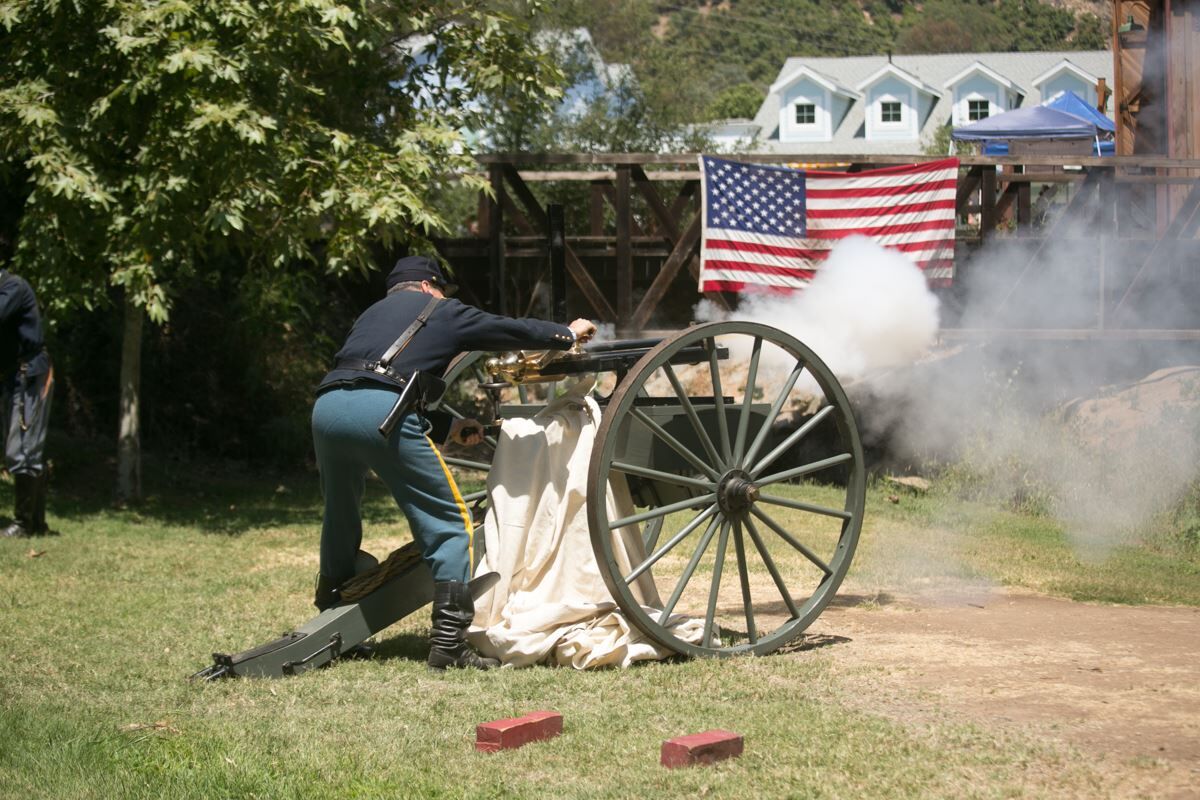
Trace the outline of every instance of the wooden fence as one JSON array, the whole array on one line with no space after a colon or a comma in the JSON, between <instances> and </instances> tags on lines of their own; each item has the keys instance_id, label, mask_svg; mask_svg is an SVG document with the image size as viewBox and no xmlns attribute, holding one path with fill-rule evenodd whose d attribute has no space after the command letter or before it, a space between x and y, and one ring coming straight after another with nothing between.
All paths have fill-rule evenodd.
<instances>
[{"instance_id":1,"label":"wooden fence","mask_svg":"<svg viewBox=\"0 0 1200 800\"><path fill-rule=\"evenodd\" d=\"M941 289L944 333L949 336L1010 336L1044 338L1200 339L1200 161L1150 157L1032 156L989 157L962 156L956 200L956 280L950 289ZM481 196L477 218L464 222L464 235L436 241L472 302L503 314L581 315L612 324L621 335L685 325L699 296L700 180L696 156L649 154L484 155L479 161L490 177L493 196ZM931 159L918 156L791 155L736 155L747 162L808 163L811 168L853 171ZM713 293L707 299L728 309L736 304L736 297Z\"/></svg>"}]
</instances>

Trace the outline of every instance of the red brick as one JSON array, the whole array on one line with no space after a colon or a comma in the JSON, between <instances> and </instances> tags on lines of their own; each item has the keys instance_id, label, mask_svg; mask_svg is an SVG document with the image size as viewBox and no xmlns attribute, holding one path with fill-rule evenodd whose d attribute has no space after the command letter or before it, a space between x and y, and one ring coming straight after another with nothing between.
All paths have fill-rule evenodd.
<instances>
[{"instance_id":1,"label":"red brick","mask_svg":"<svg viewBox=\"0 0 1200 800\"><path fill-rule=\"evenodd\" d=\"M660 762L663 766L671 768L711 763L741 755L744 745L742 736L725 730L716 729L708 731L679 737L663 742Z\"/></svg>"},{"instance_id":2,"label":"red brick","mask_svg":"<svg viewBox=\"0 0 1200 800\"><path fill-rule=\"evenodd\" d=\"M539 711L515 718L504 719L478 725L475 750L485 752L492 752L517 748L528 743L552 738L562 733L563 723L561 714L548 711Z\"/></svg>"}]
</instances>

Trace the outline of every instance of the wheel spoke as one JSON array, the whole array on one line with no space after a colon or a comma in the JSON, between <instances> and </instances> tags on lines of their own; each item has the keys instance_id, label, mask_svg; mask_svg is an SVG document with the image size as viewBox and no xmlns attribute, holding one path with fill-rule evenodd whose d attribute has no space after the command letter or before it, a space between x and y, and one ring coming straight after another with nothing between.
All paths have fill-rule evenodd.
<instances>
[{"instance_id":1,"label":"wheel spoke","mask_svg":"<svg viewBox=\"0 0 1200 800\"><path fill-rule=\"evenodd\" d=\"M659 624L665 625L699 563L721 521L721 517L714 517L694 549L693 554L677 582L670 597L660 613Z\"/></svg>"},{"instance_id":2,"label":"wheel spoke","mask_svg":"<svg viewBox=\"0 0 1200 800\"><path fill-rule=\"evenodd\" d=\"M841 454L760 478L756 478L754 482L760 487L773 484L816 472L844 463L853 459L853 455L849 453Z\"/></svg>"},{"instance_id":3,"label":"wheel spoke","mask_svg":"<svg viewBox=\"0 0 1200 800\"><path fill-rule=\"evenodd\" d=\"M744 390L744 395L733 452L733 462L741 466L749 424L750 412L753 401L762 343L762 338L756 336L754 342Z\"/></svg>"},{"instance_id":4,"label":"wheel spoke","mask_svg":"<svg viewBox=\"0 0 1200 800\"><path fill-rule=\"evenodd\" d=\"M662 530L664 521L662 517L658 519L649 521L644 528L645 539L643 552L652 552L657 543Z\"/></svg>"},{"instance_id":5,"label":"wheel spoke","mask_svg":"<svg viewBox=\"0 0 1200 800\"><path fill-rule=\"evenodd\" d=\"M805 545L797 540L770 517L756 507L751 509L752 513L762 521L789 544L803 555L827 576L832 574L831 568Z\"/></svg>"},{"instance_id":6,"label":"wheel spoke","mask_svg":"<svg viewBox=\"0 0 1200 800\"><path fill-rule=\"evenodd\" d=\"M689 396L683 388L678 378L670 364L663 364L662 368L667 376L685 413L693 427L712 463L717 464L722 464L722 460L718 454L709 435L701 423Z\"/></svg>"},{"instance_id":7,"label":"wheel spoke","mask_svg":"<svg viewBox=\"0 0 1200 800\"><path fill-rule=\"evenodd\" d=\"M752 462L764 443L772 427L772 421L776 419L796 382L805 369L803 364L797 361L797 365L793 370L772 405L763 425L758 432L748 451L742 460L742 465Z\"/></svg>"},{"instance_id":8,"label":"wheel spoke","mask_svg":"<svg viewBox=\"0 0 1200 800\"><path fill-rule=\"evenodd\" d=\"M621 472L676 485L692 487L705 491L714 491L713 481L706 481L657 470L624 462L612 461L612 468Z\"/></svg>"},{"instance_id":9,"label":"wheel spoke","mask_svg":"<svg viewBox=\"0 0 1200 800\"><path fill-rule=\"evenodd\" d=\"M726 418L722 383L720 377L718 353L715 339L709 339L709 358L710 374L721 449L726 464L731 462L731 447L728 426L728 422Z\"/></svg>"},{"instance_id":10,"label":"wheel spoke","mask_svg":"<svg viewBox=\"0 0 1200 800\"><path fill-rule=\"evenodd\" d=\"M770 494L760 493L758 501L771 504L845 520L853 519L853 514L844 510L824 507Z\"/></svg>"},{"instance_id":11,"label":"wheel spoke","mask_svg":"<svg viewBox=\"0 0 1200 800\"><path fill-rule=\"evenodd\" d=\"M609 529L616 529L624 526L667 515L685 509L696 508L715 501L716 493L709 493L664 506L659 507L640 513L609 522Z\"/></svg>"},{"instance_id":12,"label":"wheel spoke","mask_svg":"<svg viewBox=\"0 0 1200 800\"><path fill-rule=\"evenodd\" d=\"M787 588L779 571L751 519L747 516L745 521L749 535L783 599L791 614L793 619L799 618L800 613L790 593Z\"/></svg>"},{"instance_id":13,"label":"wheel spoke","mask_svg":"<svg viewBox=\"0 0 1200 800\"><path fill-rule=\"evenodd\" d=\"M443 456L443 461L450 465L466 469L470 469L485 472L491 470L491 465L485 462L476 461L457 457Z\"/></svg>"},{"instance_id":14,"label":"wheel spoke","mask_svg":"<svg viewBox=\"0 0 1200 800\"><path fill-rule=\"evenodd\" d=\"M718 473L702 461L684 445L640 409L633 405L630 410L631 415L648 428L665 443L695 467L706 474L715 481L719 477Z\"/></svg>"},{"instance_id":15,"label":"wheel spoke","mask_svg":"<svg viewBox=\"0 0 1200 800\"><path fill-rule=\"evenodd\" d=\"M751 644L757 643L757 634L754 616L752 599L741 523L735 520L733 529L736 555L742 594L748 637Z\"/></svg>"},{"instance_id":16,"label":"wheel spoke","mask_svg":"<svg viewBox=\"0 0 1200 800\"><path fill-rule=\"evenodd\" d=\"M752 467L749 471L752 477L756 477L763 470L794 445L834 410L834 406L825 406L803 425L792 433L778 446L759 462Z\"/></svg>"},{"instance_id":17,"label":"wheel spoke","mask_svg":"<svg viewBox=\"0 0 1200 800\"><path fill-rule=\"evenodd\" d=\"M682 529L668 540L662 548L655 552L633 570L624 580L626 584L630 584L690 534L706 519L715 513L718 507L715 503L692 520Z\"/></svg>"},{"instance_id":18,"label":"wheel spoke","mask_svg":"<svg viewBox=\"0 0 1200 800\"><path fill-rule=\"evenodd\" d=\"M701 640L704 646L710 646L721 579L723 564L729 536L730 522L726 520L722 525L715 556L708 606L706 612L705 621Z\"/></svg>"}]
</instances>

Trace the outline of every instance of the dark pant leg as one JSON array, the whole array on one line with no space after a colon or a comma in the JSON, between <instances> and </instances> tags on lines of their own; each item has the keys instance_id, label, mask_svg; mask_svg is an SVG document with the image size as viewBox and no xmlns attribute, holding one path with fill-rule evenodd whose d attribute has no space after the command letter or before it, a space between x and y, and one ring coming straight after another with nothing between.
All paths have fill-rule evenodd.
<instances>
[{"instance_id":1,"label":"dark pant leg","mask_svg":"<svg viewBox=\"0 0 1200 800\"><path fill-rule=\"evenodd\" d=\"M371 467L387 486L409 522L413 536L431 570L435 582L468 580L471 566L470 547L472 531L471 516L446 465L431 440L424 434L421 417L410 413L379 448L372 451Z\"/></svg>"},{"instance_id":2,"label":"dark pant leg","mask_svg":"<svg viewBox=\"0 0 1200 800\"><path fill-rule=\"evenodd\" d=\"M30 376L22 382L19 376L8 397L9 402L4 405L8 413L5 446L6 467L10 473L37 476L42 474L45 468L44 451L54 385L53 371L49 370L45 374Z\"/></svg>"}]
</instances>

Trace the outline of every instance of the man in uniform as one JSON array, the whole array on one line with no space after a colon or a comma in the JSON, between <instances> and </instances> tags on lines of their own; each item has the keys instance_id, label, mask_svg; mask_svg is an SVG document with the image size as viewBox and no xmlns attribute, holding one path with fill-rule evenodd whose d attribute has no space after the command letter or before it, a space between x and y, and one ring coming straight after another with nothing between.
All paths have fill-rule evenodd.
<instances>
[{"instance_id":1,"label":"man in uniform","mask_svg":"<svg viewBox=\"0 0 1200 800\"><path fill-rule=\"evenodd\" d=\"M434 577L430 669L439 671L449 667L490 668L498 662L482 658L466 644L465 634L474 617L474 603L469 590L471 517L420 413L404 412L386 438L379 430L417 371L440 377L454 356L469 350L569 349L577 339L591 338L596 326L581 318L567 326L529 318L517 319L490 314L447 297L454 292L435 260L420 255L399 259L387 280L388 294L360 315L336 357L336 364L320 383L312 417L313 437L325 503L316 602L320 610L337 603L337 588L353 576L362 533L360 508L366 472L372 469L388 488L408 520L414 538ZM478 440L479 423L457 421L449 435L463 444ZM417 393L414 385L406 398Z\"/></svg>"},{"instance_id":2,"label":"man in uniform","mask_svg":"<svg viewBox=\"0 0 1200 800\"><path fill-rule=\"evenodd\" d=\"M0 417L5 439L5 466L14 479L15 493L15 520L0 534L8 538L50 534L45 518L47 475L43 455L54 382L50 359L45 349L39 311L33 290L25 280L4 270L0 270L0 409L4 410Z\"/></svg>"}]
</instances>

